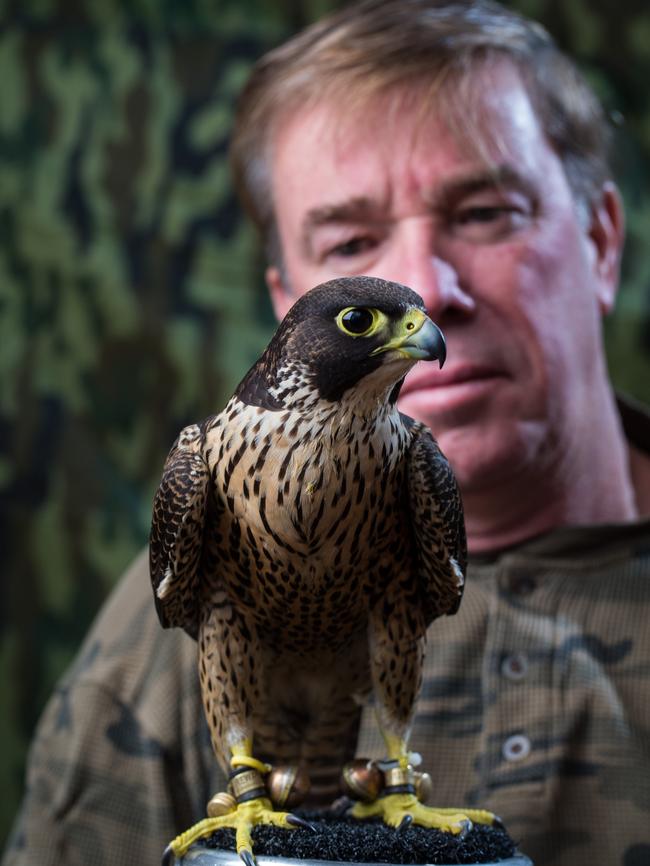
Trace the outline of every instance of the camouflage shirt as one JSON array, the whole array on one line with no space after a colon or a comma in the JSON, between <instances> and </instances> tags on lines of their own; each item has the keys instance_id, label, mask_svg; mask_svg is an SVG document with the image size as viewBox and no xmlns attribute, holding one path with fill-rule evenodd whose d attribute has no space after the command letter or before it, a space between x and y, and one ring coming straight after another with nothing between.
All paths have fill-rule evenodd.
<instances>
[{"instance_id":1,"label":"camouflage shirt","mask_svg":"<svg viewBox=\"0 0 650 866\"><path fill-rule=\"evenodd\" d=\"M565 528L489 559L472 558L465 597L458 615L436 621L430 630L423 692L411 740L434 780L436 806L476 805L496 811L535 866L591 866L595 864L636 866L650 861L650 520L633 524ZM161 630L153 604L144 554L125 575L89 634L76 661L47 705L31 750L25 799L2 866L85 866L157 864L167 841L205 815L206 801L225 784L211 751L199 695L195 643L182 632ZM379 757L383 750L370 709L362 717L358 754ZM650 451L650 423L635 419L635 443Z\"/></svg>"}]
</instances>

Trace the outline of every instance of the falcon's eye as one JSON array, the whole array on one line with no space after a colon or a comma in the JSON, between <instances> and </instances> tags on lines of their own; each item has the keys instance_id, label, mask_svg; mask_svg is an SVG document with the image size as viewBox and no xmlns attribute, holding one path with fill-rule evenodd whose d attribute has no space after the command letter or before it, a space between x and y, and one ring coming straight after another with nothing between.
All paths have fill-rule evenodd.
<instances>
[{"instance_id":1,"label":"falcon's eye","mask_svg":"<svg viewBox=\"0 0 650 866\"><path fill-rule=\"evenodd\" d=\"M336 322L339 328L345 333L354 336L367 336L376 330L376 327L381 318L379 311L361 307L350 307L341 311L336 318Z\"/></svg>"}]
</instances>

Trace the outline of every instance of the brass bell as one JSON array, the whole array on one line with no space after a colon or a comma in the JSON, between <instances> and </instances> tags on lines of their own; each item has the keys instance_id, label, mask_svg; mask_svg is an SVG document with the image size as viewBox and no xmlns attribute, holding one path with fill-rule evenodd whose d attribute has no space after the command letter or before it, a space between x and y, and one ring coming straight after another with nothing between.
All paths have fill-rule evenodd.
<instances>
[{"instance_id":1,"label":"brass bell","mask_svg":"<svg viewBox=\"0 0 650 866\"><path fill-rule=\"evenodd\" d=\"M414 783L416 796L419 802L426 804L430 801L433 790L433 784L431 776L428 773L416 770L414 773Z\"/></svg>"},{"instance_id":2,"label":"brass bell","mask_svg":"<svg viewBox=\"0 0 650 866\"><path fill-rule=\"evenodd\" d=\"M235 810L237 803L235 799L230 793L224 792L219 792L213 796L207 805L207 815L212 818L225 815Z\"/></svg>"},{"instance_id":3,"label":"brass bell","mask_svg":"<svg viewBox=\"0 0 650 866\"><path fill-rule=\"evenodd\" d=\"M384 785L383 774L372 760L364 759L355 759L344 766L341 780L343 791L352 798L364 802L371 802L377 799Z\"/></svg>"},{"instance_id":4,"label":"brass bell","mask_svg":"<svg viewBox=\"0 0 650 866\"><path fill-rule=\"evenodd\" d=\"M310 790L310 779L304 767L297 765L277 765L271 770L266 778L266 787L270 798L275 807L285 809L293 809L304 801Z\"/></svg>"}]
</instances>

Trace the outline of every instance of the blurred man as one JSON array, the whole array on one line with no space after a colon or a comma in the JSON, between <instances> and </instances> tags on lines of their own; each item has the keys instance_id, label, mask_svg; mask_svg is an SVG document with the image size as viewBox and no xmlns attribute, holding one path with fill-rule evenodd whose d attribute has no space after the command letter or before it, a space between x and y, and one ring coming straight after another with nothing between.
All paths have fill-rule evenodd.
<instances>
[{"instance_id":1,"label":"blurred man","mask_svg":"<svg viewBox=\"0 0 650 866\"><path fill-rule=\"evenodd\" d=\"M559 54L543 30L492 3L424 0L370 0L323 21L261 60L243 94L233 145L235 174L243 200L262 233L269 254L268 285L279 318L303 291L335 275L370 274L406 283L419 292L447 338L448 361L443 371L416 367L403 386L400 409L429 424L457 473L464 499L471 561L465 598L457 616L433 623L430 636L423 694L411 741L433 778L436 804L479 806L497 812L535 864L650 863L650 640L647 624L650 606L650 425L642 411L616 399L607 375L600 320L615 304L624 220L606 160L607 129L600 107L571 64ZM5 863L138 863L154 861L171 837L204 815L206 799L223 785L210 750L198 695L194 645L183 633L162 633L155 618L144 558L126 575L44 716L32 753L28 795ZM361 721L358 755L381 756L382 747L368 711Z\"/></svg>"}]
</instances>

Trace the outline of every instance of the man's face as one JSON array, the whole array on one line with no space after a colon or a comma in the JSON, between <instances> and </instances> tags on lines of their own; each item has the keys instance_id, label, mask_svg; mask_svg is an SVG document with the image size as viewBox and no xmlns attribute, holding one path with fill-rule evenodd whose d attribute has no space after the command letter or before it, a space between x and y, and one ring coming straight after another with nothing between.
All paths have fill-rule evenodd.
<instances>
[{"instance_id":1,"label":"man's face","mask_svg":"<svg viewBox=\"0 0 650 866\"><path fill-rule=\"evenodd\" d=\"M335 276L365 274L405 283L419 293L447 339L447 362L442 372L434 364L418 364L408 376L399 400L399 409L429 425L455 469L464 492L478 490L509 473L559 460L580 437L597 435L588 411L591 387L604 376L599 318L613 304L620 239L617 202L613 192L593 220L578 215L561 163L543 135L519 76L506 62L476 77L472 98L480 105L478 126L482 139L481 148L465 146L433 112L424 120L420 105L403 103L398 112L379 102L352 118L327 103L288 119L275 137L272 162L272 188L284 265L283 275L272 267L267 274L277 314L282 316L300 293Z\"/></svg>"}]
</instances>

